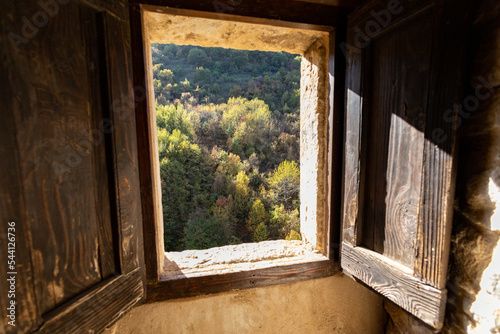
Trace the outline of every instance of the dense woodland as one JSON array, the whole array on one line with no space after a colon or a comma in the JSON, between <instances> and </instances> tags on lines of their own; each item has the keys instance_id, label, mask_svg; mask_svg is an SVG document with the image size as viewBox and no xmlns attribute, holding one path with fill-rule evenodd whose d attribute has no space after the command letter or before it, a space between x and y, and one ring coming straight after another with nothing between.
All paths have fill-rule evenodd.
<instances>
[{"instance_id":1,"label":"dense woodland","mask_svg":"<svg viewBox=\"0 0 500 334\"><path fill-rule=\"evenodd\" d=\"M177 251L187 249L204 249L222 245L280 239L300 239L299 196L300 173L299 168L299 121L300 56L279 52L244 51L219 48L152 44L153 82L155 91L165 242L165 251Z\"/></svg>"}]
</instances>

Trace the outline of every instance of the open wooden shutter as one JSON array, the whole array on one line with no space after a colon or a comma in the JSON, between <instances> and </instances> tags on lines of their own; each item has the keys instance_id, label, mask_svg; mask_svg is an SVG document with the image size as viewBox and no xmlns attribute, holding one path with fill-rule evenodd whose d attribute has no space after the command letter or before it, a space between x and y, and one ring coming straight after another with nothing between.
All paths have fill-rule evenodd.
<instances>
[{"instance_id":1,"label":"open wooden shutter","mask_svg":"<svg viewBox=\"0 0 500 334\"><path fill-rule=\"evenodd\" d=\"M145 292L143 262L142 227L134 105L134 94L142 91L132 87L129 20L127 2L98 0L80 1L31 0L4 2L0 19L2 30L0 53L2 67L0 82L1 119L0 124L0 222L0 254L2 291L0 295L1 319L0 333L98 333L143 299ZM15 296L8 296L4 283L12 276L15 281ZM8 323L14 318L6 317L4 312L15 300L15 327ZM11 267L6 265L13 259L16 263ZM5 252L10 247L16 251Z\"/></svg>"},{"instance_id":2,"label":"open wooden shutter","mask_svg":"<svg viewBox=\"0 0 500 334\"><path fill-rule=\"evenodd\" d=\"M344 172L343 225L341 264L344 272L355 277L425 322L435 327L442 326L446 296L446 280L454 190L456 122L464 71L466 15L467 9L463 1L372 1L349 16L347 43L346 112L346 143Z\"/></svg>"}]
</instances>

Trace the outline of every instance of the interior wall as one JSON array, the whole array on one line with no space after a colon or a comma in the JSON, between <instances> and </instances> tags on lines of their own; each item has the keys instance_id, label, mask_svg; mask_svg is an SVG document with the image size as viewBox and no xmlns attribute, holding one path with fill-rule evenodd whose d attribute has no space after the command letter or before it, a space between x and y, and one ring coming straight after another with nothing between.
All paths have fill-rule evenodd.
<instances>
[{"instance_id":1,"label":"interior wall","mask_svg":"<svg viewBox=\"0 0 500 334\"><path fill-rule=\"evenodd\" d=\"M471 39L469 87L464 98L457 125L460 136L459 163L457 181L451 249L447 286L448 294L445 321L442 333L456 334L465 333L500 333L500 248L499 244L500 232L500 3L496 0L483 0L478 3ZM386 309L390 316L386 333L430 333L435 332L393 304L386 302Z\"/></svg>"},{"instance_id":2,"label":"interior wall","mask_svg":"<svg viewBox=\"0 0 500 334\"><path fill-rule=\"evenodd\" d=\"M365 334L376 333L383 333L385 318L381 297L346 276L337 275L331 277L272 286L235 291L214 295L192 298L174 300L143 305L135 308L105 332L105 334L196 333L213 334L228 333L263 333L335 333L348 334L361 333Z\"/></svg>"},{"instance_id":3,"label":"interior wall","mask_svg":"<svg viewBox=\"0 0 500 334\"><path fill-rule=\"evenodd\" d=\"M382 333L385 323L385 313L383 309L381 297L363 286L344 276L337 275L332 277L237 291L199 297L174 300L142 305L134 309L106 331L106 334L177 333L367 333ZM249 41L248 28L233 24L221 28L221 21L214 24L208 20L195 24L181 17L176 17L165 20L165 14L147 13L147 30L155 42L174 42L178 44L214 45L218 43L237 48L294 52L304 54L311 65L326 64L328 37L328 33L316 31L302 31L282 27L274 29L253 27L252 37ZM317 127L318 137L325 138L326 119L316 120L325 116L326 105L322 105L311 112L314 119L311 123L311 127ZM323 75L321 81L314 90L325 93L328 84L327 76ZM311 151L325 160L327 155L318 148ZM179 31L183 34L164 34L164 31ZM317 95L314 99L325 100L324 96ZM319 72L326 74L327 68L320 68ZM315 168L325 163L318 163L315 157ZM313 78L321 77L317 72ZM308 78L307 83L312 83L312 79ZM210 33L205 32L210 27ZM230 31L230 35L223 33Z\"/></svg>"}]
</instances>

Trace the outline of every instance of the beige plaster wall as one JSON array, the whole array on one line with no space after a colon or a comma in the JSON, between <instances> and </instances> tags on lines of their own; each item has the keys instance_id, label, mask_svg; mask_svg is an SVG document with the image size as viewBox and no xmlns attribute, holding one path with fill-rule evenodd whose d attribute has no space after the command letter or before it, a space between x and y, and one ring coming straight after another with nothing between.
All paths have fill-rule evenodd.
<instances>
[{"instance_id":1,"label":"beige plaster wall","mask_svg":"<svg viewBox=\"0 0 500 334\"><path fill-rule=\"evenodd\" d=\"M107 334L141 334L194 333L213 334L236 333L240 334L251 333L284 333L317 334L328 333L351 334L357 333L361 334L382 333L385 321L385 314L382 307L382 298L348 277L338 275L331 277L273 286L236 291L201 297L168 301L143 305L135 308L104 333Z\"/></svg>"}]
</instances>

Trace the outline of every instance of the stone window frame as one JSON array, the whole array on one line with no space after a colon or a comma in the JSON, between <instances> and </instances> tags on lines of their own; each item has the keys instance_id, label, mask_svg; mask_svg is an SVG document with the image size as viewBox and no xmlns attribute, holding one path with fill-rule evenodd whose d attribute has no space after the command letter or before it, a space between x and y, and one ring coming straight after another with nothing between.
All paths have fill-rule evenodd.
<instances>
[{"instance_id":1,"label":"stone window frame","mask_svg":"<svg viewBox=\"0 0 500 334\"><path fill-rule=\"evenodd\" d=\"M334 55L344 31L329 26L294 23L267 19L249 19L226 14L204 12L147 5L131 4L132 44L135 86L145 87L146 98L136 98L137 125L143 214L147 291L147 302L212 293L329 276L339 272L338 257L343 135L343 89L333 90L334 76L343 77L343 65L334 68ZM163 251L163 233L161 197L154 103L154 90L147 88L152 79L151 49L149 45L152 35L161 43L159 16L163 14L180 16L198 20L217 20L228 29L239 24L254 24L253 29L268 29L284 41L277 47L271 47L276 41L256 47L235 47L248 50L279 51L299 53L305 56L301 66L301 88L305 84L304 73L308 73L316 78L301 90L301 132L311 135L301 135L301 151L304 145L311 150L316 150L316 159L301 159L301 233L306 241L321 253L320 257L280 263L274 260L262 267L217 271L187 276L179 275L175 277L165 275L164 268L167 261ZM310 45L297 43L298 38L308 34ZM311 168L318 170L308 180L302 177ZM302 196L311 187L314 197ZM305 131L303 124L317 130L313 132ZM311 141L319 144L315 147L311 146ZM310 205L316 209L310 210Z\"/></svg>"}]
</instances>

